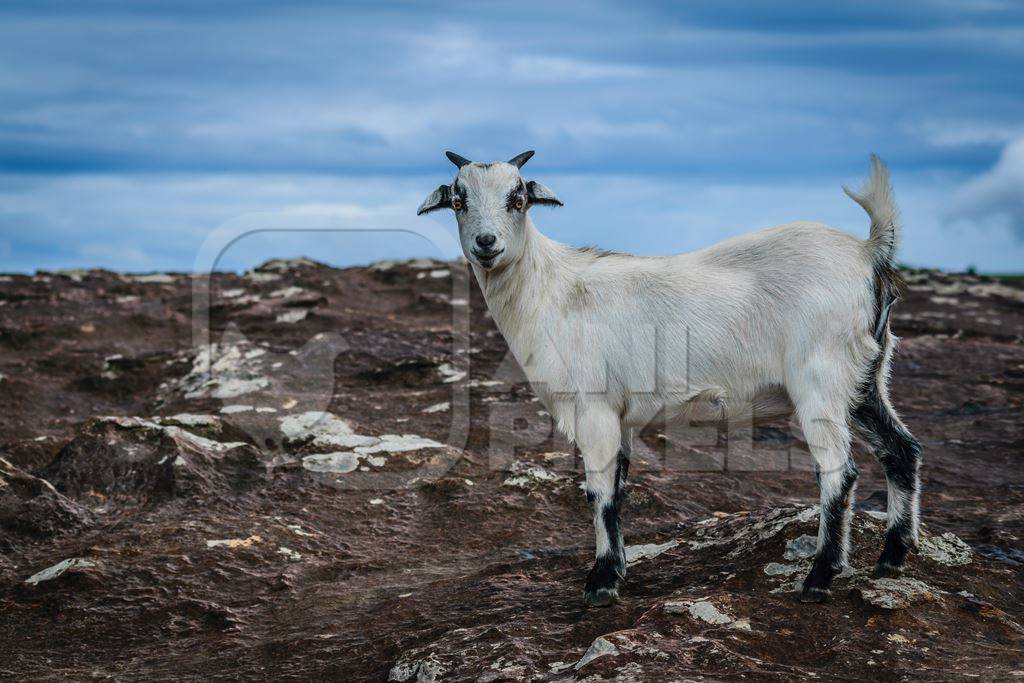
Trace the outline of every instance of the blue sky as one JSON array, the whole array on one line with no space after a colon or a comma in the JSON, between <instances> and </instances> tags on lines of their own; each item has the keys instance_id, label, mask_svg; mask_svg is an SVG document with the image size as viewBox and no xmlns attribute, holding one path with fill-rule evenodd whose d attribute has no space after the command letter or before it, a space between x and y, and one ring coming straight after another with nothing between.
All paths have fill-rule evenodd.
<instances>
[{"instance_id":1,"label":"blue sky","mask_svg":"<svg viewBox=\"0 0 1024 683\"><path fill-rule=\"evenodd\" d=\"M992 272L1024 271L1024 4L998 0L932 0L852 3L725 1L698 3L450 3L104 2L8 2L0 4L0 272L92 266L137 271L193 269L211 236L258 225L272 231L239 238L218 260L219 267L246 268L272 256L306 255L338 265L417 255L453 256L449 245L392 230L455 230L450 214L414 217L422 197L452 174L444 149L482 160L504 159L529 148L538 154L523 170L555 190L567 204L563 209L536 211L537 226L560 240L648 254L664 254L696 248L748 230L797 219L826 221L863 236L867 219L839 188L862 181L870 151L889 162L905 223L903 262L956 269L971 265Z\"/></svg>"}]
</instances>

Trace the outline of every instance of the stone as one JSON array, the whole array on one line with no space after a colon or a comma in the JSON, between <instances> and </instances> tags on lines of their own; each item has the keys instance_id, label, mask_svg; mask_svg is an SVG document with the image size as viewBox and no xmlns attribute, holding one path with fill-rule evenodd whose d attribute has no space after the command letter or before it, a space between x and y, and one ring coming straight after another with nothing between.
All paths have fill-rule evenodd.
<instances>
[{"instance_id":1,"label":"stone","mask_svg":"<svg viewBox=\"0 0 1024 683\"><path fill-rule=\"evenodd\" d=\"M644 560L652 559L679 545L679 541L675 540L671 540L661 544L649 544L627 545L624 549L627 565L630 566L638 563Z\"/></svg>"},{"instance_id":2,"label":"stone","mask_svg":"<svg viewBox=\"0 0 1024 683\"><path fill-rule=\"evenodd\" d=\"M817 547L817 537L805 534L798 537L787 542L786 549L783 555L784 559L791 561L811 558L815 555Z\"/></svg>"},{"instance_id":3,"label":"stone","mask_svg":"<svg viewBox=\"0 0 1024 683\"><path fill-rule=\"evenodd\" d=\"M71 571L96 567L95 563L87 559L75 557L64 560L52 566L40 571L26 579L24 583L33 586L37 585L44 582L51 581Z\"/></svg>"},{"instance_id":4,"label":"stone","mask_svg":"<svg viewBox=\"0 0 1024 683\"><path fill-rule=\"evenodd\" d=\"M856 589L864 602L885 610L901 610L926 601L935 601L940 599L939 593L920 580L904 576L899 578L882 578L870 580L866 586Z\"/></svg>"},{"instance_id":5,"label":"stone","mask_svg":"<svg viewBox=\"0 0 1024 683\"><path fill-rule=\"evenodd\" d=\"M575 664L574 669L578 671L600 657L613 656L618 654L619 652L615 645L604 637L598 637L592 643L581 659Z\"/></svg>"}]
</instances>

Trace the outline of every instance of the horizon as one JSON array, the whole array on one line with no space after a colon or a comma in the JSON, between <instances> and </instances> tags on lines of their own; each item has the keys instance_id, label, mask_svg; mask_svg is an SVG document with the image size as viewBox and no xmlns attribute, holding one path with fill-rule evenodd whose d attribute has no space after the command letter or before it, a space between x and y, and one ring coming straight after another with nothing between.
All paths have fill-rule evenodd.
<instances>
[{"instance_id":1,"label":"horizon","mask_svg":"<svg viewBox=\"0 0 1024 683\"><path fill-rule=\"evenodd\" d=\"M385 263L407 264L417 261L430 261L443 265L462 264L468 266L468 261L461 255L448 259L438 257L424 256L394 259L384 258L366 262L336 265L300 254L286 256L272 257L243 269L232 269L218 268L202 272L202 274L241 275L265 270L267 265L275 261L308 261L316 265L339 270L350 269L369 269ZM0 277L20 276L25 277L33 277L50 275L69 276L80 273L103 272L128 276L167 275L186 277L191 277L201 274L197 271L173 270L117 270L99 267L74 267L51 270L40 269L30 272L0 271ZM971 267L958 271L909 265L898 261L896 265L899 270L943 272L952 275L973 275L990 278L1024 279L1024 270L1016 272L987 272Z\"/></svg>"}]
</instances>

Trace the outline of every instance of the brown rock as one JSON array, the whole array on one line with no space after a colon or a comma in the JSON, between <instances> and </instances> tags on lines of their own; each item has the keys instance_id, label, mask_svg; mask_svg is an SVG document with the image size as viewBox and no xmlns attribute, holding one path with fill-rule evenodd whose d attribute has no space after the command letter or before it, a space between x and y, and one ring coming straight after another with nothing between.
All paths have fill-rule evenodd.
<instances>
[{"instance_id":1,"label":"brown rock","mask_svg":"<svg viewBox=\"0 0 1024 683\"><path fill-rule=\"evenodd\" d=\"M885 483L872 456L858 449L859 481L850 571L837 579L830 603L808 607L794 598L816 536L817 490L804 443L787 422L758 428L739 468L724 469L726 434L706 424L687 449L667 447L663 425L653 425L636 439L623 525L632 563L617 606L593 612L582 608L582 583L592 561L593 534L578 458L559 436L505 347L464 264L422 260L343 269L295 259L270 262L246 275L216 273L211 277L210 346L193 348L193 278L179 274L130 276L94 271L0 280L0 440L7 461L0 469L0 677L29 680L55 678L515 681L524 680L950 679L970 676L1001 681L1024 669L1022 542L1024 535L1024 310L1020 283L929 271L907 271L909 286L893 317L894 331L904 339L894 363L893 399L901 414L924 444L921 548L900 580L871 579L884 534ZM314 411L340 420L304 437L284 430ZM446 445L405 451L382 447L421 439ZM26 579L52 569L54 578L27 585Z\"/></svg>"}]
</instances>

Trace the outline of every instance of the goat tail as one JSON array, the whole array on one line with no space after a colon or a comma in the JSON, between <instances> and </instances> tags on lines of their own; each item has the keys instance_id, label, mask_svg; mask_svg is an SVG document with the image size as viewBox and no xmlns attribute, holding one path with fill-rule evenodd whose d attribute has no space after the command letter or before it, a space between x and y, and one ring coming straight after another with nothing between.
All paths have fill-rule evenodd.
<instances>
[{"instance_id":1,"label":"goat tail","mask_svg":"<svg viewBox=\"0 0 1024 683\"><path fill-rule=\"evenodd\" d=\"M889 173L886 166L877 155L871 154L871 173L867 182L860 192L856 192L844 186L844 192L864 209L870 218L870 235L866 244L876 266L893 267L899 238L899 216L889 179Z\"/></svg>"}]
</instances>

